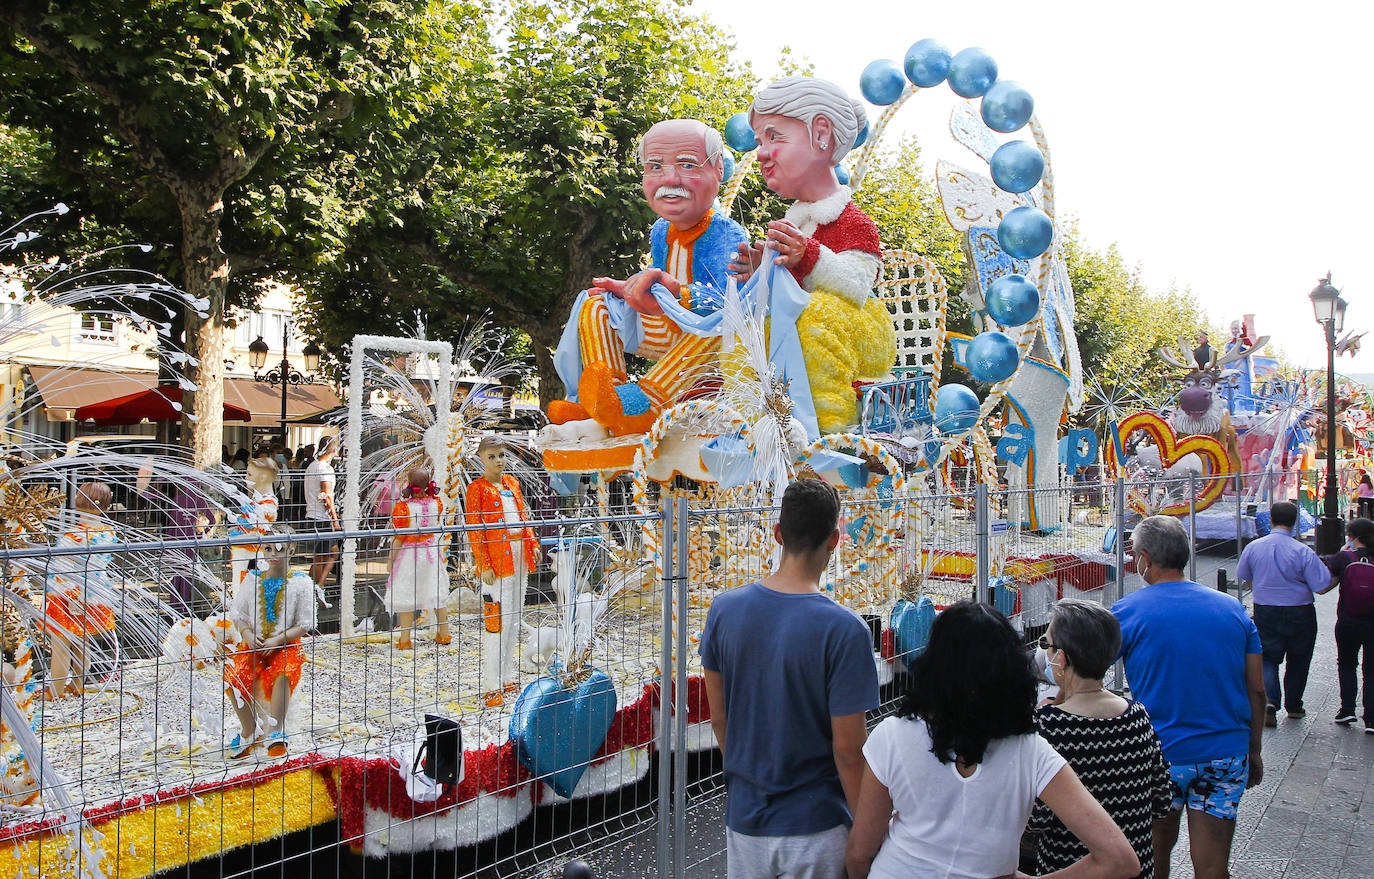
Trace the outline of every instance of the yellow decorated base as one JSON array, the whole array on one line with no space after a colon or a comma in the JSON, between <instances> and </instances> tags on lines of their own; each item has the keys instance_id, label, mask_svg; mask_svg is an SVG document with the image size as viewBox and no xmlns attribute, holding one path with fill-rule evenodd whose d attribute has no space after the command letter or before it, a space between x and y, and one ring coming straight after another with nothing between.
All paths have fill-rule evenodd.
<instances>
[{"instance_id":1,"label":"yellow decorated base","mask_svg":"<svg viewBox=\"0 0 1374 879\"><path fill-rule=\"evenodd\" d=\"M196 795L118 813L115 817L93 823L96 833L102 834L100 870L112 879L138 879L203 859L215 857L242 846L262 842L333 820L337 813L324 770L311 765L253 783L221 790L200 790ZM17 837L0 844L0 876L78 876L65 836L47 833ZM95 834L85 831L88 844L95 845Z\"/></svg>"}]
</instances>

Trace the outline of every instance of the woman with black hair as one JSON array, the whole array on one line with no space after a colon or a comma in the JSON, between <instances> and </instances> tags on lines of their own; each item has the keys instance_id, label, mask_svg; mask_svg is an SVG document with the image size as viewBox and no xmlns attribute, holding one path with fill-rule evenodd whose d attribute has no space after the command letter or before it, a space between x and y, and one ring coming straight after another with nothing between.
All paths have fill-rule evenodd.
<instances>
[{"instance_id":1,"label":"woman with black hair","mask_svg":"<svg viewBox=\"0 0 1374 879\"><path fill-rule=\"evenodd\" d=\"M1088 856L1054 876L1126 879L1139 873L1140 863L1125 836L1058 754L1034 732L1035 674L1017 633L1000 613L986 605L960 601L936 617L927 649L914 663L901 713L878 724L864 748L867 763L847 850L849 878L935 876L947 879L979 879L1016 875L1019 839L1038 796L1090 850Z\"/></svg>"}]
</instances>

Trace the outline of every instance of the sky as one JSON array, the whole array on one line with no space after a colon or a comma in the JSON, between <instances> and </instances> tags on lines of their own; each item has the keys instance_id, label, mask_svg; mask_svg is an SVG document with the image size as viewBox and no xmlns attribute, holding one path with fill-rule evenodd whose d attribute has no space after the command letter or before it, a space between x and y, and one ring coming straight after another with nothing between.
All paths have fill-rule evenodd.
<instances>
[{"instance_id":1,"label":"sky","mask_svg":"<svg viewBox=\"0 0 1374 879\"><path fill-rule=\"evenodd\" d=\"M832 79L859 98L858 79L866 64L881 57L901 62L911 43L932 36L954 51L980 45L998 61L1000 78L1015 80L1030 90L1052 149L1058 213L1076 216L1085 242L1099 250L1115 243L1151 289L1188 286L1214 324L1226 326L1246 312L1298 366L1326 367L1323 331L1315 322L1308 294L1329 269L1348 303L1345 330L1374 330L1374 262L1369 257L1374 223L1362 217L1360 205L1374 209L1374 86L1367 67L1374 3L1319 0L1294 3L1159 0L1140 4L1062 0L907 2L856 0L832 4L693 0L693 8L735 35L737 55L766 80L776 74L783 46L813 62L816 75ZM925 172L932 177L937 157L985 172L986 166L949 136L946 125L955 97L945 85L916 94L899 112L889 136L913 132L921 142ZM1337 359L1343 373L1374 373L1373 334L1362 353Z\"/></svg>"}]
</instances>

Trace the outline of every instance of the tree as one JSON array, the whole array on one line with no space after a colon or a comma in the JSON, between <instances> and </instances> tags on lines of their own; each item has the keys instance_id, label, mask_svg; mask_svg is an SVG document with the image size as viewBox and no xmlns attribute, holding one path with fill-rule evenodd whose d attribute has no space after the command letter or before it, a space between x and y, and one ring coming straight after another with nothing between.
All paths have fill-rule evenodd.
<instances>
[{"instance_id":1,"label":"tree","mask_svg":"<svg viewBox=\"0 0 1374 879\"><path fill-rule=\"evenodd\" d=\"M643 199L634 145L653 122L682 115L717 125L749 103L755 83L747 68L730 61L732 46L722 33L677 0L514 0L503 20L504 49L495 60L491 91L478 113L472 137L457 141L444 131L445 110L420 126L441 155L427 180L424 203L349 240L342 260L324 267L311 284L311 304L321 333L337 345L371 317L408 315L419 306L429 315L433 334L441 337L476 316L488 312L496 322L522 330L532 339L545 401L560 392L551 357L575 295L597 275L623 276L637 270L648 249L648 229L655 218Z\"/></svg>"},{"instance_id":2,"label":"tree","mask_svg":"<svg viewBox=\"0 0 1374 879\"><path fill-rule=\"evenodd\" d=\"M176 229L177 263L170 276L207 305L208 318L187 315L186 348L199 361L192 378L200 387L188 402L196 459L205 465L218 458L222 425L223 373L222 342L226 307L236 275L241 286L265 272L332 258L342 251L348 229L369 211L386 212L417 196L404 185L414 173L404 134L453 74L486 53L481 7L428 0L381 0L366 5L334 0L282 0L134 3L117 0L12 0L0 7L0 68L7 86L0 96L3 121L35 133L49 144L56 159L50 182L74 184L90 197L72 200L75 210L106 226L148 230L157 242Z\"/></svg>"},{"instance_id":3,"label":"tree","mask_svg":"<svg viewBox=\"0 0 1374 879\"><path fill-rule=\"evenodd\" d=\"M1093 250L1081 241L1073 226L1065 233L1064 253L1075 296L1076 317L1075 324L1083 365L1094 373L1098 381L1109 388L1131 386L1143 392L1147 400L1162 400L1177 390L1181 376L1154 355L1156 349L1163 346L1176 348L1179 335L1190 339L1209 323L1189 291L1173 288L1160 292L1149 291L1141 279L1139 267L1128 267L1114 243L1104 251Z\"/></svg>"}]
</instances>

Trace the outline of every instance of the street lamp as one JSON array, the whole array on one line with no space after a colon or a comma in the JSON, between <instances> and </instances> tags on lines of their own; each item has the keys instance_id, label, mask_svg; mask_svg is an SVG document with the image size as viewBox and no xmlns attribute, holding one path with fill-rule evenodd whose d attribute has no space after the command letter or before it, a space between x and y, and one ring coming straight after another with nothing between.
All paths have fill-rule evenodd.
<instances>
[{"instance_id":1,"label":"street lamp","mask_svg":"<svg viewBox=\"0 0 1374 879\"><path fill-rule=\"evenodd\" d=\"M288 357L289 321L282 319L282 340L283 358L280 364L265 373L259 372L266 363L269 347L260 334L249 346L249 364L255 381L272 385L281 385L280 435L282 444L286 443L287 393L289 385L310 384L314 382L320 364L321 350L314 341L308 342L302 350L305 367L304 373L292 368Z\"/></svg>"},{"instance_id":2,"label":"street lamp","mask_svg":"<svg viewBox=\"0 0 1374 879\"><path fill-rule=\"evenodd\" d=\"M1329 271L1310 294L1316 320L1324 329L1328 356L1327 375L1326 436L1326 478L1324 512L1317 526L1314 540L1316 553L1325 555L1338 552L1344 542L1344 524L1339 514L1336 463L1337 434L1335 420L1335 351L1337 335L1342 331L1347 303L1331 283L1331 275Z\"/></svg>"}]
</instances>

